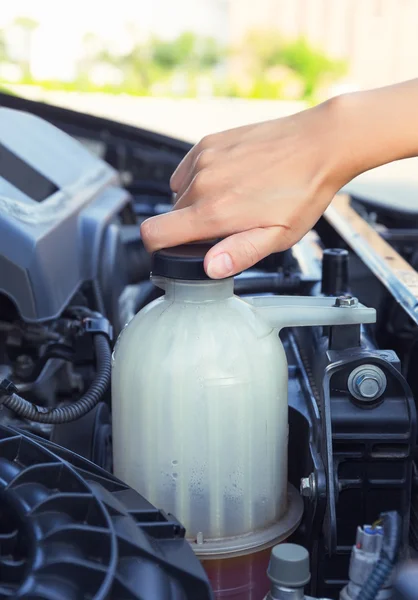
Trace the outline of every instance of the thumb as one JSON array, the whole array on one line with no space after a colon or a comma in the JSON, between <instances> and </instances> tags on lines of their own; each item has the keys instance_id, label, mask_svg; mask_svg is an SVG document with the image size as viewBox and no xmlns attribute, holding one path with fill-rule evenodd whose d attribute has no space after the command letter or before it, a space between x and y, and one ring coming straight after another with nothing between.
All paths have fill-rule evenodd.
<instances>
[{"instance_id":1,"label":"thumb","mask_svg":"<svg viewBox=\"0 0 418 600\"><path fill-rule=\"evenodd\" d=\"M232 276L252 266L273 252L283 250L289 246L289 238L287 228L280 226L273 226L275 227L257 228L232 235L220 242L208 251L205 258L205 269L208 276L214 279L220 279Z\"/></svg>"}]
</instances>

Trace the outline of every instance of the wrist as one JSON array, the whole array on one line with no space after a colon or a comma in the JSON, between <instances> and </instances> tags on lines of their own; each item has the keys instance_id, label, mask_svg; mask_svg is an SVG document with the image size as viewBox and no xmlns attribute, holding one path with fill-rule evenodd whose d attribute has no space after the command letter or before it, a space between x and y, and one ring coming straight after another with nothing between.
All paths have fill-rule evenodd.
<instances>
[{"instance_id":1,"label":"wrist","mask_svg":"<svg viewBox=\"0 0 418 600\"><path fill-rule=\"evenodd\" d=\"M418 120L415 108L418 104L418 79L368 91L344 94L327 101L334 133L335 164L343 185L361 173L393 161L418 155Z\"/></svg>"},{"instance_id":2,"label":"wrist","mask_svg":"<svg viewBox=\"0 0 418 600\"><path fill-rule=\"evenodd\" d=\"M337 187L341 188L354 178L374 166L375 154L370 144L365 144L367 136L367 121L366 108L362 92L344 94L331 98L324 103L326 107L328 127L330 131L330 141L328 149L331 178Z\"/></svg>"}]
</instances>

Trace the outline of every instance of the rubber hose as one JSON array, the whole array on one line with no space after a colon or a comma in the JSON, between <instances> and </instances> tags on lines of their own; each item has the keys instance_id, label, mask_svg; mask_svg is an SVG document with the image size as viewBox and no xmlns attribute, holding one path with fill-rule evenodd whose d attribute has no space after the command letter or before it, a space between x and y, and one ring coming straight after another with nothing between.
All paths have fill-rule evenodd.
<instances>
[{"instance_id":1,"label":"rubber hose","mask_svg":"<svg viewBox=\"0 0 418 600\"><path fill-rule=\"evenodd\" d=\"M59 424L68 423L79 419L92 410L99 402L107 390L110 383L111 375L111 351L108 339L105 335L99 333L94 335L94 341L97 371L95 378L87 392L75 403L61 407L56 407L50 410L44 408L31 403L14 393L4 399L3 404L19 416L32 421L48 424Z\"/></svg>"},{"instance_id":2,"label":"rubber hose","mask_svg":"<svg viewBox=\"0 0 418 600\"><path fill-rule=\"evenodd\" d=\"M386 556L376 564L369 577L366 584L362 589L357 597L357 600L375 600L380 590L390 575L394 567L394 566Z\"/></svg>"}]
</instances>

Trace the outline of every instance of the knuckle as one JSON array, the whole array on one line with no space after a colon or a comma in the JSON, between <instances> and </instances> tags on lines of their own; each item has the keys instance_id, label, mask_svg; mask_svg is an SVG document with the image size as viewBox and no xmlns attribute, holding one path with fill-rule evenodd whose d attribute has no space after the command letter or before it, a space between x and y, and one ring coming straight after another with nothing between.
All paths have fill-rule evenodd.
<instances>
[{"instance_id":1,"label":"knuckle","mask_svg":"<svg viewBox=\"0 0 418 600\"><path fill-rule=\"evenodd\" d=\"M210 189L212 180L211 172L206 169L201 169L195 176L191 185L191 189L193 193L198 196L206 195Z\"/></svg>"},{"instance_id":2,"label":"knuckle","mask_svg":"<svg viewBox=\"0 0 418 600\"><path fill-rule=\"evenodd\" d=\"M195 162L195 167L197 171L200 171L204 169L209 166L212 162L213 157L212 155L212 151L208 149L204 149L199 153Z\"/></svg>"},{"instance_id":3,"label":"knuckle","mask_svg":"<svg viewBox=\"0 0 418 600\"><path fill-rule=\"evenodd\" d=\"M212 147L214 142L214 136L215 135L211 134L203 137L197 146L198 150L201 152Z\"/></svg>"},{"instance_id":4,"label":"knuckle","mask_svg":"<svg viewBox=\"0 0 418 600\"><path fill-rule=\"evenodd\" d=\"M171 188L175 187L178 181L178 172L177 170L171 175L170 180L170 184Z\"/></svg>"}]
</instances>

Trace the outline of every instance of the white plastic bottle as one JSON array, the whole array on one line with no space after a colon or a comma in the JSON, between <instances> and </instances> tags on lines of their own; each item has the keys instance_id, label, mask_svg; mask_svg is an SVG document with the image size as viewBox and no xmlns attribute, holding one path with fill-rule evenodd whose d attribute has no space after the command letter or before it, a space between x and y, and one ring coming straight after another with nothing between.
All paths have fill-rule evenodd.
<instances>
[{"instance_id":1,"label":"white plastic bottle","mask_svg":"<svg viewBox=\"0 0 418 600\"><path fill-rule=\"evenodd\" d=\"M335 307L333 298L263 297L243 300L233 295L233 278L217 281L207 279L203 267L206 245L189 245L158 252L154 257L153 282L165 291L165 295L141 310L120 335L114 352L112 391L114 466L116 475L142 494L155 505L175 515L185 526L189 538L237 549L256 545L257 536L273 527L270 537L274 541L274 527L287 510L287 437L288 415L287 388L287 359L277 331L286 326L348 324L374 321L375 311L360 306L348 309Z\"/></svg>"}]
</instances>

